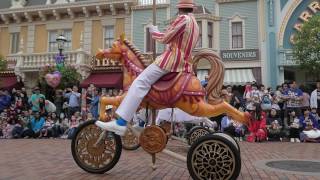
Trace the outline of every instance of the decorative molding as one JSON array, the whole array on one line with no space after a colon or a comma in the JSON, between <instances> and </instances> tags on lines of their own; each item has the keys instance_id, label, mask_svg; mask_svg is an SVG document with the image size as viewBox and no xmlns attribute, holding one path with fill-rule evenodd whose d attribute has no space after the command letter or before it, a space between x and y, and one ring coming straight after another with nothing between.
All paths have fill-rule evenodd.
<instances>
[{"instance_id":1,"label":"decorative molding","mask_svg":"<svg viewBox=\"0 0 320 180\"><path fill-rule=\"evenodd\" d=\"M11 0L11 7L9 8L22 8L26 5L27 1L25 0Z\"/></svg>"},{"instance_id":2,"label":"decorative molding","mask_svg":"<svg viewBox=\"0 0 320 180\"><path fill-rule=\"evenodd\" d=\"M12 15L13 19L17 22L15 23L19 23L17 24L21 23L21 17L16 14L17 13L13 13Z\"/></svg>"},{"instance_id":3,"label":"decorative molding","mask_svg":"<svg viewBox=\"0 0 320 180\"><path fill-rule=\"evenodd\" d=\"M49 30L55 30L68 29L72 29L73 25L73 21L69 21L71 20L67 21L60 21L58 22L54 21L46 24L46 29Z\"/></svg>"},{"instance_id":4,"label":"decorative molding","mask_svg":"<svg viewBox=\"0 0 320 180\"><path fill-rule=\"evenodd\" d=\"M5 24L9 24L9 19L6 15L2 14L1 13L1 18L3 22L4 20Z\"/></svg>"},{"instance_id":5,"label":"decorative molding","mask_svg":"<svg viewBox=\"0 0 320 180\"><path fill-rule=\"evenodd\" d=\"M68 8L67 10L68 14L72 20L73 18L74 20L75 15L74 17L74 13L71 8Z\"/></svg>"},{"instance_id":6,"label":"decorative molding","mask_svg":"<svg viewBox=\"0 0 320 180\"><path fill-rule=\"evenodd\" d=\"M103 16L102 15L102 11L99 5L96 6L96 11L99 17Z\"/></svg>"},{"instance_id":7,"label":"decorative molding","mask_svg":"<svg viewBox=\"0 0 320 180\"><path fill-rule=\"evenodd\" d=\"M56 20L60 20L61 17L59 12L55 9L52 11L53 14L56 18Z\"/></svg>"},{"instance_id":8,"label":"decorative molding","mask_svg":"<svg viewBox=\"0 0 320 180\"><path fill-rule=\"evenodd\" d=\"M129 3L124 3L124 5L125 11L127 15L130 14L130 8L128 4Z\"/></svg>"},{"instance_id":9,"label":"decorative molding","mask_svg":"<svg viewBox=\"0 0 320 180\"><path fill-rule=\"evenodd\" d=\"M113 4L110 4L110 10L112 14L112 15L116 15L116 10Z\"/></svg>"},{"instance_id":10,"label":"decorative molding","mask_svg":"<svg viewBox=\"0 0 320 180\"><path fill-rule=\"evenodd\" d=\"M223 3L227 3L240 2L253 1L258 1L256 0L216 0L216 2L222 4Z\"/></svg>"},{"instance_id":11,"label":"decorative molding","mask_svg":"<svg viewBox=\"0 0 320 180\"><path fill-rule=\"evenodd\" d=\"M28 12L24 12L24 15L26 19L27 19L29 23L31 23L33 19L32 18Z\"/></svg>"},{"instance_id":12,"label":"decorative molding","mask_svg":"<svg viewBox=\"0 0 320 180\"><path fill-rule=\"evenodd\" d=\"M38 14L42 21L46 21L46 16L42 11L38 11Z\"/></svg>"},{"instance_id":13,"label":"decorative molding","mask_svg":"<svg viewBox=\"0 0 320 180\"><path fill-rule=\"evenodd\" d=\"M89 13L86 7L82 7L83 14L84 14L87 19L89 17Z\"/></svg>"}]
</instances>

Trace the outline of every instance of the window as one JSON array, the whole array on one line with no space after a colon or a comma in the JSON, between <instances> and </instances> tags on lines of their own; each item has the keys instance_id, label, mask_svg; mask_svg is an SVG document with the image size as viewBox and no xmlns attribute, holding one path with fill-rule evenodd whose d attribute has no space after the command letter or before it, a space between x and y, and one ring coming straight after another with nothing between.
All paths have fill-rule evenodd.
<instances>
[{"instance_id":1,"label":"window","mask_svg":"<svg viewBox=\"0 0 320 180\"><path fill-rule=\"evenodd\" d=\"M19 42L20 38L19 37L19 33L11 33L11 54L15 54L19 52Z\"/></svg>"},{"instance_id":2,"label":"window","mask_svg":"<svg viewBox=\"0 0 320 180\"><path fill-rule=\"evenodd\" d=\"M243 35L242 26L242 22L232 22L232 48L243 48Z\"/></svg>"},{"instance_id":3,"label":"window","mask_svg":"<svg viewBox=\"0 0 320 180\"><path fill-rule=\"evenodd\" d=\"M59 35L63 35L66 39L67 40L64 44L64 50L67 51L71 51L72 49L72 34L71 30L59 30L61 31L56 30L54 31L49 31L49 52L57 52L58 50L58 45L56 40Z\"/></svg>"},{"instance_id":4,"label":"window","mask_svg":"<svg viewBox=\"0 0 320 180\"><path fill-rule=\"evenodd\" d=\"M105 27L104 42L104 48L110 48L112 45L114 41L114 26L112 25L107 26Z\"/></svg>"},{"instance_id":5,"label":"window","mask_svg":"<svg viewBox=\"0 0 320 180\"><path fill-rule=\"evenodd\" d=\"M196 48L201 48L202 46L202 22L201 21L197 21L199 28L199 38Z\"/></svg>"},{"instance_id":6,"label":"window","mask_svg":"<svg viewBox=\"0 0 320 180\"><path fill-rule=\"evenodd\" d=\"M208 22L208 46L209 48L213 48L213 23L212 22Z\"/></svg>"},{"instance_id":7,"label":"window","mask_svg":"<svg viewBox=\"0 0 320 180\"><path fill-rule=\"evenodd\" d=\"M150 32L149 33L149 29L147 26L145 29L146 34L145 32L145 46L146 44L145 51L148 52L153 52L154 48L154 39L152 39L152 36Z\"/></svg>"}]
</instances>

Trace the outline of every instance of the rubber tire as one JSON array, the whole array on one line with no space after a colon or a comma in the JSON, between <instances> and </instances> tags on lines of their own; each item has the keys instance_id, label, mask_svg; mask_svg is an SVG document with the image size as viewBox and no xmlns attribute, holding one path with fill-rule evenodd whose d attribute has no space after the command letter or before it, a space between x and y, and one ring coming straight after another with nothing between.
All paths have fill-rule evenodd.
<instances>
[{"instance_id":1,"label":"rubber tire","mask_svg":"<svg viewBox=\"0 0 320 180\"><path fill-rule=\"evenodd\" d=\"M77 155L76 154L75 144L76 142L76 138L81 130L85 128L85 127L93 124L97 121L94 120L90 120L92 121L87 121L78 127L74 137L72 140L71 146L71 150L73 158L78 166L84 170L85 171L94 174L102 174L110 170L116 165L120 158L122 151L122 145L120 136L117 135L113 133L115 140L116 148L115 155L113 159L109 164L102 168L98 169L89 168L85 166L83 166L81 161L79 160Z\"/></svg>"},{"instance_id":2,"label":"rubber tire","mask_svg":"<svg viewBox=\"0 0 320 180\"><path fill-rule=\"evenodd\" d=\"M225 137L213 134L209 134L211 135L207 135L200 138L194 143L193 143L188 152L187 159L187 166L190 176L195 180L200 180L193 171L192 164L191 159L192 161L192 156L194 152L194 151L198 146L206 141L214 140L219 141L229 147L233 154L234 154L235 160L235 171L234 171L232 176L231 176L230 180L236 180L240 174L241 168L241 160L240 151L238 151L236 146L226 138Z\"/></svg>"},{"instance_id":3,"label":"rubber tire","mask_svg":"<svg viewBox=\"0 0 320 180\"><path fill-rule=\"evenodd\" d=\"M228 137L226 138L231 140L229 141L233 141L232 144L233 142L236 146L239 152L240 152L240 146L238 142L239 141L236 141L234 137L230 136L229 134L223 133L214 133L214 134L219 136Z\"/></svg>"},{"instance_id":4,"label":"rubber tire","mask_svg":"<svg viewBox=\"0 0 320 180\"><path fill-rule=\"evenodd\" d=\"M208 132L208 134L211 134L211 131L208 129L201 126L196 126L192 128L188 134L188 138L187 139L188 145L192 145L194 143L193 141L192 143L190 138L194 132L200 129L202 129Z\"/></svg>"}]
</instances>

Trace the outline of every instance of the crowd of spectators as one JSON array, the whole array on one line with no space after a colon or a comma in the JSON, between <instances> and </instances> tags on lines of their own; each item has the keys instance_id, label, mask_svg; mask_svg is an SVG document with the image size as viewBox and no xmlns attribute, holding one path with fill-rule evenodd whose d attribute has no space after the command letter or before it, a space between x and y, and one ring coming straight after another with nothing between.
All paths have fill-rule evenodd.
<instances>
[{"instance_id":1,"label":"crowd of spectators","mask_svg":"<svg viewBox=\"0 0 320 180\"><path fill-rule=\"evenodd\" d=\"M32 91L32 95L28 96L25 87L18 90L14 89L10 92L6 90L0 90L0 138L67 138L71 139L74 135L75 131L79 125L85 121L98 118L98 112L100 96L108 96L107 92L101 92L91 84L85 93L86 102L84 108L82 104L83 96L78 91L78 87L76 86L62 90L59 89L55 91L55 95L51 97L52 101L48 100L44 94L41 94L39 87L35 87Z\"/></svg>"},{"instance_id":2,"label":"crowd of spectators","mask_svg":"<svg viewBox=\"0 0 320 180\"><path fill-rule=\"evenodd\" d=\"M241 111L248 111L251 115L250 124L244 125L236 122L230 116L222 115L211 119L217 123L217 131L228 133L240 140L245 139L250 142L275 141L308 142L320 142L320 132L319 128L320 120L319 116L320 110L320 82L317 83L317 88L309 95L303 87L298 88L297 83L293 81L285 83L273 90L262 85L258 85L254 82L246 84L242 91L238 88L230 86L225 86L222 91L221 97L233 106ZM31 96L28 97L26 90L22 88L18 90L14 89L10 92L4 90L0 90L0 138L72 138L78 126L86 120L97 119L99 116L99 101L101 96L110 96L121 95L123 91L107 93L106 91L101 91L92 84L86 89L85 98L85 109L83 106L83 96L79 91L77 85L63 90L56 90L51 102L41 93L39 88L35 87L32 92Z\"/></svg>"},{"instance_id":3,"label":"crowd of spectators","mask_svg":"<svg viewBox=\"0 0 320 180\"><path fill-rule=\"evenodd\" d=\"M319 116L320 110L320 82L317 83L316 88L310 95L303 86L298 87L295 81L290 81L292 82L285 83L273 90L270 88L266 89L264 85L257 85L255 82L251 83L247 83L242 94L237 90L230 86L226 86L222 91L222 97L234 107L242 111L248 111L251 115L250 123L246 126L241 125L227 116L219 119L213 119L218 122L220 131L229 133L233 136L242 138L246 136L246 140L250 142L273 141L307 142L320 142L320 133L319 126L320 120Z\"/></svg>"}]
</instances>

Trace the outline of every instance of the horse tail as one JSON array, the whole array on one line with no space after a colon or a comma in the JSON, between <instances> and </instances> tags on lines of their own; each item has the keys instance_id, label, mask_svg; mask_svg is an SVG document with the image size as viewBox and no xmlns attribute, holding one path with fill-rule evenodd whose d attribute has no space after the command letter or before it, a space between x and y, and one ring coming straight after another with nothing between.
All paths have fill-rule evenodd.
<instances>
[{"instance_id":1,"label":"horse tail","mask_svg":"<svg viewBox=\"0 0 320 180\"><path fill-rule=\"evenodd\" d=\"M197 66L200 60L206 60L210 62L211 68L208 78L209 78L208 83L206 87L207 96L208 103L212 104L216 104L222 102L222 100L220 96L223 84L224 78L224 69L225 71L224 65L221 59L217 53L211 50L206 49L198 51L193 58L193 66L194 72L196 72Z\"/></svg>"}]
</instances>

